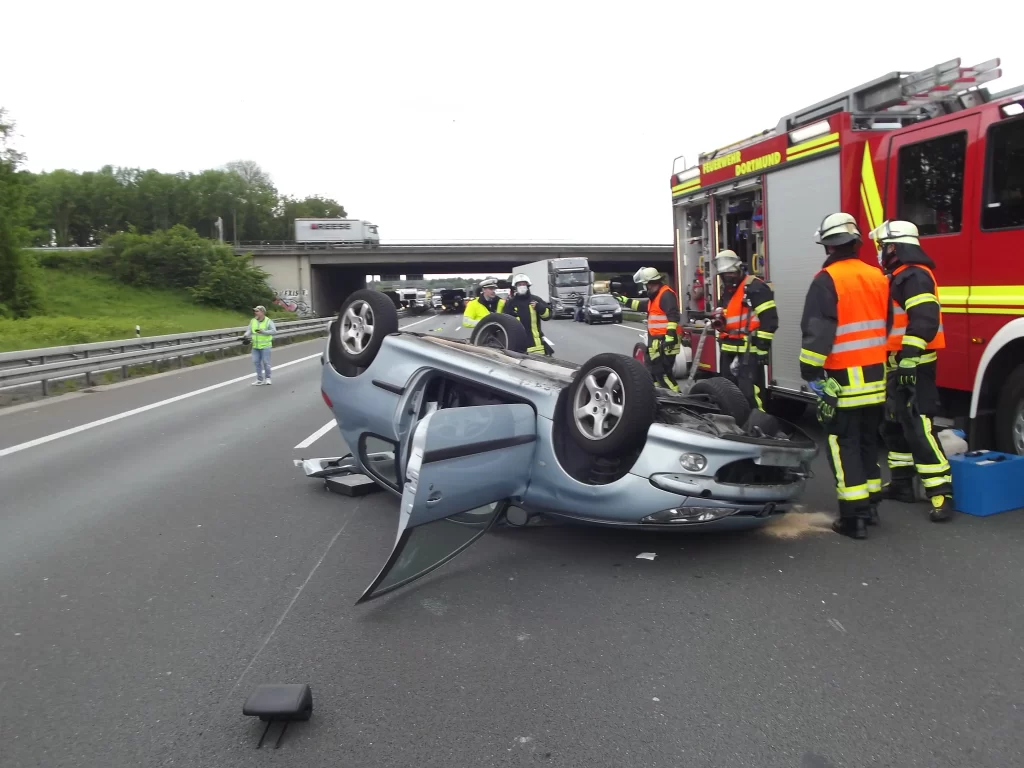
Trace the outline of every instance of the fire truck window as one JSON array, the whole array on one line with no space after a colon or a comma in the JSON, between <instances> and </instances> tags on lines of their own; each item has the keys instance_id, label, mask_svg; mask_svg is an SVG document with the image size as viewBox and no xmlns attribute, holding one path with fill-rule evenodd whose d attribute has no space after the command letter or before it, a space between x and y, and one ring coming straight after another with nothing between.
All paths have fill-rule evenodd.
<instances>
[{"instance_id":1,"label":"fire truck window","mask_svg":"<svg viewBox=\"0 0 1024 768\"><path fill-rule=\"evenodd\" d=\"M957 233L961 230L962 218L964 169L967 140L966 131L903 147L899 152L899 192L898 217L916 224L922 236Z\"/></svg>"},{"instance_id":2,"label":"fire truck window","mask_svg":"<svg viewBox=\"0 0 1024 768\"><path fill-rule=\"evenodd\" d=\"M1024 120L1018 119L993 125L989 132L987 166L985 188L986 192L982 213L982 227L987 230L1024 227Z\"/></svg>"}]
</instances>

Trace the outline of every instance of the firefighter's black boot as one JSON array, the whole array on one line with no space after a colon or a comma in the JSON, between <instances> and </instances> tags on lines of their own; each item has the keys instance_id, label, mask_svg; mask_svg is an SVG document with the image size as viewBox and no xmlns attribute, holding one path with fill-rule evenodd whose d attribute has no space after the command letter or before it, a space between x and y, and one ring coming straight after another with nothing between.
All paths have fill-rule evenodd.
<instances>
[{"instance_id":1,"label":"firefighter's black boot","mask_svg":"<svg viewBox=\"0 0 1024 768\"><path fill-rule=\"evenodd\" d=\"M869 508L869 516L866 522L867 525L872 526L876 526L880 524L880 520L878 506L876 503L872 503Z\"/></svg>"},{"instance_id":2,"label":"firefighter's black boot","mask_svg":"<svg viewBox=\"0 0 1024 768\"><path fill-rule=\"evenodd\" d=\"M864 539L867 537L866 526L866 518L862 517L839 517L832 525L832 530L841 535L856 539Z\"/></svg>"},{"instance_id":3,"label":"firefighter's black boot","mask_svg":"<svg viewBox=\"0 0 1024 768\"><path fill-rule=\"evenodd\" d=\"M951 496L940 496L931 497L932 508L929 514L930 520L934 522L947 522L951 520L953 513L953 500Z\"/></svg>"},{"instance_id":4,"label":"firefighter's black boot","mask_svg":"<svg viewBox=\"0 0 1024 768\"><path fill-rule=\"evenodd\" d=\"M894 477L890 482L882 486L881 494L883 499L893 500L908 503L915 503L917 499L914 492L912 477L902 478L898 478Z\"/></svg>"}]
</instances>

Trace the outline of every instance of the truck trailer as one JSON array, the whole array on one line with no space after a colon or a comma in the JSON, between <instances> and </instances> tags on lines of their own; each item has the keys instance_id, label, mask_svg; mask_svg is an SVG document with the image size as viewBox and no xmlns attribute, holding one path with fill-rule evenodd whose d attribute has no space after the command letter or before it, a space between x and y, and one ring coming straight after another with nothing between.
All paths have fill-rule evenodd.
<instances>
[{"instance_id":1,"label":"truck trailer","mask_svg":"<svg viewBox=\"0 0 1024 768\"><path fill-rule=\"evenodd\" d=\"M808 287L827 257L812 235L827 214L842 210L854 216L863 235L862 260L878 267L877 250L868 233L886 220L908 220L918 227L922 249L934 260L946 345L937 352L937 376L945 417L968 431L970 448L992 448L1007 453L1024 454L1024 286L1021 281L1024 238L1024 85L994 95L980 85L1001 76L998 58L970 68L955 59L914 74L894 72L780 118L774 129L700 155L695 165L675 162L671 179L677 285L689 285L704 275L710 304L721 306L721 285L712 262L717 251L733 249L750 272L773 285L780 320L767 365L768 407L785 417L814 399L800 375L801 316ZM706 345L699 365L706 372L719 372L719 343ZM703 314L691 297L684 316L695 337Z\"/></svg>"},{"instance_id":2,"label":"truck trailer","mask_svg":"<svg viewBox=\"0 0 1024 768\"><path fill-rule=\"evenodd\" d=\"M512 276L518 273L526 274L531 282L531 293L551 304L552 319L559 317L573 317L578 299L581 295L586 303L592 292L592 274L588 260L584 257L566 257L538 261L516 267L513 271Z\"/></svg>"},{"instance_id":3,"label":"truck trailer","mask_svg":"<svg viewBox=\"0 0 1024 768\"><path fill-rule=\"evenodd\" d=\"M295 218L294 223L296 242L311 247L333 248L344 247L374 248L379 246L380 240L377 226L368 221L336 218Z\"/></svg>"}]
</instances>

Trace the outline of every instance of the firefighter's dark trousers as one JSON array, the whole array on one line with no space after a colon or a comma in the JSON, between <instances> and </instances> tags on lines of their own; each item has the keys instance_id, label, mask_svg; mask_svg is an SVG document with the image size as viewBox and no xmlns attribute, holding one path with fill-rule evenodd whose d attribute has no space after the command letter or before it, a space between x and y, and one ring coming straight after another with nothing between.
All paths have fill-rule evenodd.
<instances>
[{"instance_id":1,"label":"firefighter's dark trousers","mask_svg":"<svg viewBox=\"0 0 1024 768\"><path fill-rule=\"evenodd\" d=\"M652 360L650 358L650 350L648 350L648 358L647 367L654 380L655 386L664 387L677 392L679 391L679 387L673 373L676 359L676 355L666 355L662 354Z\"/></svg>"},{"instance_id":2,"label":"firefighter's dark trousers","mask_svg":"<svg viewBox=\"0 0 1024 768\"><path fill-rule=\"evenodd\" d=\"M881 473L878 460L880 426L884 418L884 407L880 404L848 408L837 408L835 418L826 428L826 443L828 459L836 482L836 490L841 518L861 517L867 519L870 515L870 506L881 501Z\"/></svg>"},{"instance_id":3,"label":"firefighter's dark trousers","mask_svg":"<svg viewBox=\"0 0 1024 768\"><path fill-rule=\"evenodd\" d=\"M766 371L765 367L767 356L752 352L748 355L724 351L720 352L721 374L737 385L748 401L753 409L764 411L763 399L766 388ZM731 371L732 361L738 357L740 367L737 375L733 375ZM744 368L744 357L748 358Z\"/></svg>"},{"instance_id":4,"label":"firefighter's dark trousers","mask_svg":"<svg viewBox=\"0 0 1024 768\"><path fill-rule=\"evenodd\" d=\"M951 467L938 439L932 418L938 411L939 399L936 381L936 362L918 364L916 371L917 383L911 390L901 389L897 383L898 370L890 371L887 376L887 398L886 417L881 430L881 435L888 453L888 465L893 485L911 485L914 475L919 475L928 497L952 495Z\"/></svg>"}]
</instances>

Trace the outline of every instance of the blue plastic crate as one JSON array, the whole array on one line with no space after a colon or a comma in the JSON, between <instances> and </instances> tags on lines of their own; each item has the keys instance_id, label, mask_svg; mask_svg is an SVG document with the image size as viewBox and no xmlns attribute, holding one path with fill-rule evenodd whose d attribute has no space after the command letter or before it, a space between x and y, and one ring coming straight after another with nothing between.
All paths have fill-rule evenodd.
<instances>
[{"instance_id":1,"label":"blue plastic crate","mask_svg":"<svg viewBox=\"0 0 1024 768\"><path fill-rule=\"evenodd\" d=\"M952 479L954 494L954 505L957 511L975 516L986 516L1024 508L1024 456L1006 454L993 451L981 450L948 457L952 470Z\"/></svg>"}]
</instances>

